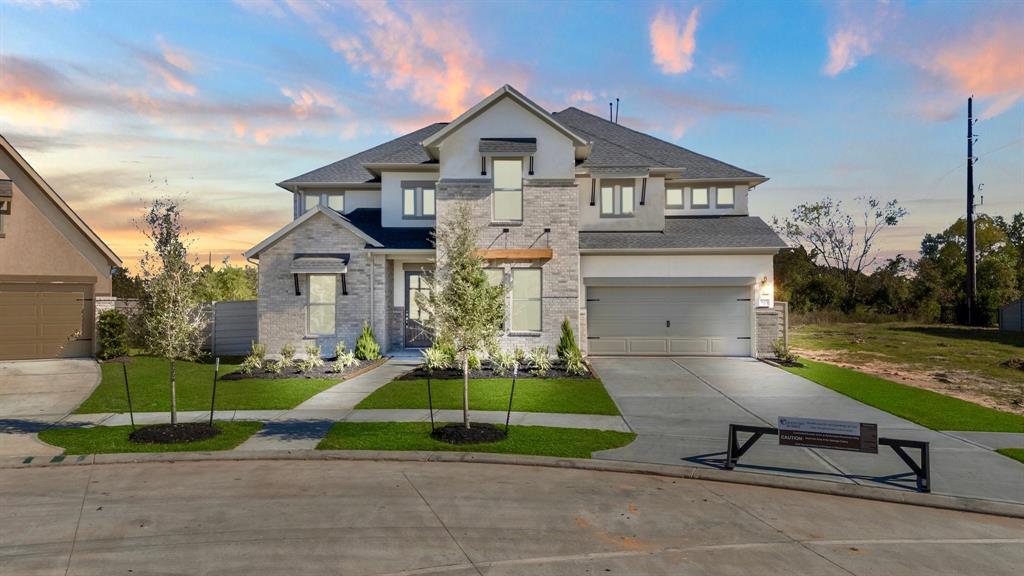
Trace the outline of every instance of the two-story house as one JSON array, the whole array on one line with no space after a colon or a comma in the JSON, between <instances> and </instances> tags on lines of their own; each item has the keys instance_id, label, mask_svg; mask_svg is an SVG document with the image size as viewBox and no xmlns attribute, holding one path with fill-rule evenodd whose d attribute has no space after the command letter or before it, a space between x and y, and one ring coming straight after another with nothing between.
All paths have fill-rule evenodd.
<instances>
[{"instance_id":1,"label":"two-story house","mask_svg":"<svg viewBox=\"0 0 1024 576\"><path fill-rule=\"evenodd\" d=\"M469 202L489 276L509 287L503 345L527 347L556 345L562 320L568 317L585 353L593 355L754 355L757 306L772 306L772 258L786 244L759 218L748 215L748 193L766 177L690 151L574 108L551 114L507 84L451 122L435 124L278 184L293 195L294 220L244 254L259 261L259 339L273 352L289 341L299 348L316 341L327 355L339 339L352 346L365 320L370 322L385 350L430 346L430 337L413 295L424 288L422 273L434 265L432 228L456 202Z\"/></svg>"}]
</instances>

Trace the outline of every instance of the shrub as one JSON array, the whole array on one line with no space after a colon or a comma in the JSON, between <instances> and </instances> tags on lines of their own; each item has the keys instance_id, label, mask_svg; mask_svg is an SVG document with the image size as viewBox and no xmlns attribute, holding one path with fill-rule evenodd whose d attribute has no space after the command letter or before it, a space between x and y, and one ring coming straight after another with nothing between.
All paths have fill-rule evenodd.
<instances>
[{"instance_id":1,"label":"shrub","mask_svg":"<svg viewBox=\"0 0 1024 576\"><path fill-rule=\"evenodd\" d=\"M457 352L453 343L445 341L443 342L436 342L432 348L437 350L439 354L443 355L446 359L446 363L445 368L449 368L455 366L457 362Z\"/></svg>"},{"instance_id":2,"label":"shrub","mask_svg":"<svg viewBox=\"0 0 1024 576\"><path fill-rule=\"evenodd\" d=\"M421 353L423 357L425 366L429 371L442 370L452 367L452 360L448 353L448 351L435 346L422 350Z\"/></svg>"},{"instance_id":3,"label":"shrub","mask_svg":"<svg viewBox=\"0 0 1024 576\"><path fill-rule=\"evenodd\" d=\"M561 325L561 337L556 349L557 357L564 361L567 361L571 354L582 358L582 355L578 347L574 333L567 317Z\"/></svg>"},{"instance_id":4,"label":"shrub","mask_svg":"<svg viewBox=\"0 0 1024 576\"><path fill-rule=\"evenodd\" d=\"M334 358L338 358L345 354L347 349L347 346L344 340L340 340L336 345L334 349Z\"/></svg>"},{"instance_id":5,"label":"shrub","mask_svg":"<svg viewBox=\"0 0 1024 576\"><path fill-rule=\"evenodd\" d=\"M376 340L373 330L368 322L364 322L363 330L356 344L355 353L356 358L363 360L367 360L372 361L380 358L380 347Z\"/></svg>"},{"instance_id":6,"label":"shrub","mask_svg":"<svg viewBox=\"0 0 1024 576\"><path fill-rule=\"evenodd\" d=\"M266 363L265 368L265 372L273 374L280 374L284 371L285 367L283 360L274 360Z\"/></svg>"},{"instance_id":7,"label":"shrub","mask_svg":"<svg viewBox=\"0 0 1024 576\"><path fill-rule=\"evenodd\" d=\"M582 353L578 349L568 353L564 360L566 372L571 375L578 376L584 376L589 372L583 361Z\"/></svg>"},{"instance_id":8,"label":"shrub","mask_svg":"<svg viewBox=\"0 0 1024 576\"><path fill-rule=\"evenodd\" d=\"M541 346L532 349L529 356L530 371L535 374L540 375L547 373L551 368L552 363L548 348Z\"/></svg>"},{"instance_id":9,"label":"shrub","mask_svg":"<svg viewBox=\"0 0 1024 576\"><path fill-rule=\"evenodd\" d=\"M323 366L324 362L321 356L321 349L319 345L311 343L306 346L305 349L306 356L305 363L306 361L310 369L316 368Z\"/></svg>"},{"instance_id":10,"label":"shrub","mask_svg":"<svg viewBox=\"0 0 1024 576\"><path fill-rule=\"evenodd\" d=\"M126 315L119 310L113 309L102 312L99 316L97 323L97 333L99 341L99 357L104 360L128 355L128 320Z\"/></svg>"},{"instance_id":11,"label":"shrub","mask_svg":"<svg viewBox=\"0 0 1024 576\"><path fill-rule=\"evenodd\" d=\"M496 375L505 375L512 371L516 361L515 353L509 351L501 350L491 357L490 362L492 369Z\"/></svg>"},{"instance_id":12,"label":"shrub","mask_svg":"<svg viewBox=\"0 0 1024 576\"><path fill-rule=\"evenodd\" d=\"M240 365L239 372L246 375L250 375L263 369L264 365L266 350L266 346L255 341L251 343L251 352L243 361Z\"/></svg>"},{"instance_id":13,"label":"shrub","mask_svg":"<svg viewBox=\"0 0 1024 576\"><path fill-rule=\"evenodd\" d=\"M280 351L282 368L290 367L294 361L295 352L295 348L292 344L288 343L282 347Z\"/></svg>"},{"instance_id":14,"label":"shrub","mask_svg":"<svg viewBox=\"0 0 1024 576\"><path fill-rule=\"evenodd\" d=\"M341 372L353 365L358 364L358 360L356 358L354 352L348 351L338 355L332 364L332 372Z\"/></svg>"},{"instance_id":15,"label":"shrub","mask_svg":"<svg viewBox=\"0 0 1024 576\"><path fill-rule=\"evenodd\" d=\"M479 356L476 351L472 351L468 353L467 363L470 370L480 370L482 367L482 362Z\"/></svg>"},{"instance_id":16,"label":"shrub","mask_svg":"<svg viewBox=\"0 0 1024 576\"><path fill-rule=\"evenodd\" d=\"M792 363L796 362L797 358L785 343L784 338L779 338L773 343L774 354L777 360L783 363Z\"/></svg>"},{"instance_id":17,"label":"shrub","mask_svg":"<svg viewBox=\"0 0 1024 576\"><path fill-rule=\"evenodd\" d=\"M516 363L521 367L524 367L528 365L528 355L524 349L515 346L512 353Z\"/></svg>"}]
</instances>

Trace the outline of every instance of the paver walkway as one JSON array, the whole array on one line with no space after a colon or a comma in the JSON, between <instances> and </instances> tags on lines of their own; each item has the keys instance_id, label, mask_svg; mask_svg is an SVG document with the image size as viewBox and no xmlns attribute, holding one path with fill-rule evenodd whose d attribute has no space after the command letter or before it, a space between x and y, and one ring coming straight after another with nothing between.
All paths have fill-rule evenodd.
<instances>
[{"instance_id":1,"label":"paver walkway","mask_svg":"<svg viewBox=\"0 0 1024 576\"><path fill-rule=\"evenodd\" d=\"M1024 503L1024 465L994 452L990 448L1014 444L1024 447L1024 436L1016 435L934 431L859 402L800 377L749 358L595 358L592 363L632 429L639 434L637 440L626 447L595 453L595 458L679 465L721 467L730 423L776 427L778 416L794 416L878 423L880 436L930 441L933 492ZM748 471L808 477L841 482L905 488L913 485L910 479L898 477L908 469L891 450L882 447L877 455L779 446L776 437L764 437L743 457L737 468Z\"/></svg>"}]
</instances>

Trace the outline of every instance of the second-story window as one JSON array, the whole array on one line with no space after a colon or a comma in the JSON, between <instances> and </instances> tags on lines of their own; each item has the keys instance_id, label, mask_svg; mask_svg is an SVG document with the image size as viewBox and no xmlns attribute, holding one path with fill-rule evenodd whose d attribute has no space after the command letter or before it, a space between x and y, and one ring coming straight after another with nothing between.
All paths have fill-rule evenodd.
<instances>
[{"instance_id":1,"label":"second-story window","mask_svg":"<svg viewBox=\"0 0 1024 576\"><path fill-rule=\"evenodd\" d=\"M326 199L326 206L343 214L345 210L345 197L344 193L330 193L324 195Z\"/></svg>"},{"instance_id":2,"label":"second-story window","mask_svg":"<svg viewBox=\"0 0 1024 576\"><path fill-rule=\"evenodd\" d=\"M632 216L635 211L635 187L633 181L613 182L608 182L602 181L601 186L601 201L600 212L602 217L627 216Z\"/></svg>"},{"instance_id":3,"label":"second-story window","mask_svg":"<svg viewBox=\"0 0 1024 576\"><path fill-rule=\"evenodd\" d=\"M709 206L708 188L693 188L691 194L691 208L708 208Z\"/></svg>"},{"instance_id":4,"label":"second-story window","mask_svg":"<svg viewBox=\"0 0 1024 576\"><path fill-rule=\"evenodd\" d=\"M492 216L492 220L501 222L506 221L523 221L523 162L521 158L494 158L493 163L493 176L494 186Z\"/></svg>"},{"instance_id":5,"label":"second-story window","mask_svg":"<svg viewBox=\"0 0 1024 576\"><path fill-rule=\"evenodd\" d=\"M666 207L673 209L680 209L684 208L684 196L682 188L668 188L666 191Z\"/></svg>"},{"instance_id":6,"label":"second-story window","mask_svg":"<svg viewBox=\"0 0 1024 576\"><path fill-rule=\"evenodd\" d=\"M304 192L303 195L303 211L305 212L315 208L320 202L320 194L316 193Z\"/></svg>"},{"instance_id":7,"label":"second-story window","mask_svg":"<svg viewBox=\"0 0 1024 576\"><path fill-rule=\"evenodd\" d=\"M402 182L402 214L404 219L433 219L436 213L434 184L429 182Z\"/></svg>"},{"instance_id":8,"label":"second-story window","mask_svg":"<svg viewBox=\"0 0 1024 576\"><path fill-rule=\"evenodd\" d=\"M716 208L730 208L734 207L734 188L730 187L725 188L719 187L716 191Z\"/></svg>"}]
</instances>

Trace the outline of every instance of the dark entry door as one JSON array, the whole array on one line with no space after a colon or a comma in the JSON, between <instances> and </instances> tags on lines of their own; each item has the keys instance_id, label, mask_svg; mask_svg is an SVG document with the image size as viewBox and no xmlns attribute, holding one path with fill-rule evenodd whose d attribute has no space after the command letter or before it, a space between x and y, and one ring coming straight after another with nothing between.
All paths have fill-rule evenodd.
<instances>
[{"instance_id":1,"label":"dark entry door","mask_svg":"<svg viewBox=\"0 0 1024 576\"><path fill-rule=\"evenodd\" d=\"M426 296L430 291L421 272L411 272L406 272L405 319L405 347L416 348L428 347L432 345L433 335L425 323L428 318L427 312L419 307L416 302L416 293L422 293Z\"/></svg>"}]
</instances>

